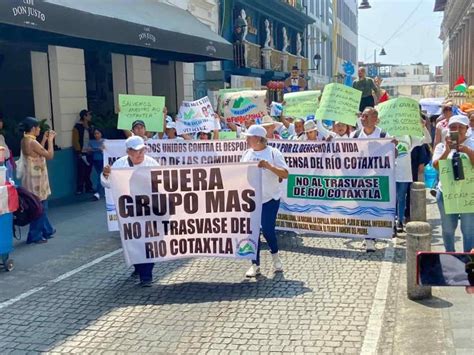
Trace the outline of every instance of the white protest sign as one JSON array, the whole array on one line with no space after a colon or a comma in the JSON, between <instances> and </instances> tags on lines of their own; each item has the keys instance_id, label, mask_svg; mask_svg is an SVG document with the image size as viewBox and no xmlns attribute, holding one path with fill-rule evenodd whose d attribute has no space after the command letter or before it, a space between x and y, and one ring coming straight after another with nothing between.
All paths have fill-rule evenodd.
<instances>
[{"instance_id":1,"label":"white protest sign","mask_svg":"<svg viewBox=\"0 0 474 355\"><path fill-rule=\"evenodd\" d=\"M145 143L147 147L147 155L157 160L161 166L180 165L219 164L235 163L240 162L242 154L247 148L247 143L243 140L208 141L160 140L147 140ZM125 140L106 140L104 143L104 165L108 165L112 166L116 160L126 155ZM117 231L118 229L116 212L110 189L105 189L108 227L109 231Z\"/></svg>"},{"instance_id":2,"label":"white protest sign","mask_svg":"<svg viewBox=\"0 0 474 355\"><path fill-rule=\"evenodd\" d=\"M389 139L366 140L362 139L352 140L343 139L330 142L309 142L273 141L269 143L281 151L289 168L289 177L284 181L286 193L282 196L276 227L287 230L316 233L320 235L373 238L392 238L395 209L394 146Z\"/></svg>"},{"instance_id":3,"label":"white protest sign","mask_svg":"<svg viewBox=\"0 0 474 355\"><path fill-rule=\"evenodd\" d=\"M185 134L193 134L199 132L210 132L214 130L215 126L215 114L210 101L207 96L201 99L193 101L183 101L180 108L176 122L176 130L178 135Z\"/></svg>"},{"instance_id":4,"label":"white protest sign","mask_svg":"<svg viewBox=\"0 0 474 355\"><path fill-rule=\"evenodd\" d=\"M126 261L128 265L163 261L190 257L211 256L242 259L255 259L260 231L261 205L261 172L256 163L240 163L218 166L156 167L113 169L110 176L112 193L117 207L121 238Z\"/></svg>"}]
</instances>

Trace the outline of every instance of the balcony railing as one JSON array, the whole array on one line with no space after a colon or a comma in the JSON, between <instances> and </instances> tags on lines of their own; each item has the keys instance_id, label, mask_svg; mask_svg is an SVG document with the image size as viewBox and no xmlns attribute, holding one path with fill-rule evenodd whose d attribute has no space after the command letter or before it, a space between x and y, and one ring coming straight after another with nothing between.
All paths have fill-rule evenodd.
<instances>
[{"instance_id":1,"label":"balcony railing","mask_svg":"<svg viewBox=\"0 0 474 355\"><path fill-rule=\"evenodd\" d=\"M304 72L308 70L308 59L303 57L298 57L292 54L286 53L273 49L269 49L269 62L262 59L263 52L260 46L256 44L248 42L242 43L234 43L234 63L237 68L253 68L284 72L289 72L294 65Z\"/></svg>"}]
</instances>

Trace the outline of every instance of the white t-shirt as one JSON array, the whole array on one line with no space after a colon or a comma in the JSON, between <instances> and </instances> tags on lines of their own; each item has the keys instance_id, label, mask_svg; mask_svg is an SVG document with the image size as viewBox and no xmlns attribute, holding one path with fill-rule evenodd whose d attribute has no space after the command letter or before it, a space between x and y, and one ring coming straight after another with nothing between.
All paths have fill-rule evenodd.
<instances>
[{"instance_id":1,"label":"white t-shirt","mask_svg":"<svg viewBox=\"0 0 474 355\"><path fill-rule=\"evenodd\" d=\"M287 129L282 123L278 122L276 123L276 127L275 129L282 139L290 139L291 136L295 135L295 128L294 123L290 123Z\"/></svg>"},{"instance_id":2,"label":"white t-shirt","mask_svg":"<svg viewBox=\"0 0 474 355\"><path fill-rule=\"evenodd\" d=\"M374 131L369 135L366 134L363 128L362 128L358 137L359 138L372 138L376 139L380 138L380 135L382 131L382 129L378 127L376 127ZM351 133L351 138L354 138L355 134L356 134L357 130ZM393 138L387 133L385 136L385 138Z\"/></svg>"},{"instance_id":3,"label":"white t-shirt","mask_svg":"<svg viewBox=\"0 0 474 355\"><path fill-rule=\"evenodd\" d=\"M241 162L250 162L264 160L277 167L289 170L287 165L281 152L273 147L267 146L266 148L260 151L255 151L252 149L247 150L242 154ZM264 169L262 173L262 203L265 203L273 199L278 201L281 197L281 184L278 176L269 170Z\"/></svg>"},{"instance_id":4,"label":"white t-shirt","mask_svg":"<svg viewBox=\"0 0 474 355\"><path fill-rule=\"evenodd\" d=\"M443 143L439 143L435 148L433 155L433 161L439 160L439 158L443 155L445 148L445 144ZM467 138L462 144L473 150L474 150L474 139L470 138ZM455 149L451 149L451 150L447 158L447 159L451 159L453 154L456 150ZM460 155L463 159L465 158L469 159L467 155L464 153L460 153ZM440 180L438 184L438 188L441 192L442 190L441 181Z\"/></svg>"},{"instance_id":5,"label":"white t-shirt","mask_svg":"<svg viewBox=\"0 0 474 355\"><path fill-rule=\"evenodd\" d=\"M154 159L146 155L145 154L144 160L143 162L139 164L133 165L133 167L156 167L161 165ZM112 168L121 168L130 167L130 165L128 159L128 155L127 155L120 158L113 163ZM110 180L104 177L103 172L100 177L101 177L101 182L102 186L106 188L110 188Z\"/></svg>"},{"instance_id":6,"label":"white t-shirt","mask_svg":"<svg viewBox=\"0 0 474 355\"><path fill-rule=\"evenodd\" d=\"M397 138L398 142L397 147L398 154L395 161L395 176L397 182L413 182L413 177L411 163L411 152L414 148L423 144L431 142L431 137L429 132L424 126L424 137L418 137L404 136Z\"/></svg>"}]
</instances>

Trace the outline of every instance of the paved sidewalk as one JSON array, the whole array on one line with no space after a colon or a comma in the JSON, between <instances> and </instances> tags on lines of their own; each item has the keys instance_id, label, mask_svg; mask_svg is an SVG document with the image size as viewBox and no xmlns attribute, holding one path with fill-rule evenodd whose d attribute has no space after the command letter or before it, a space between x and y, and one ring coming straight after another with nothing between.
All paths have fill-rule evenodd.
<instances>
[{"instance_id":1,"label":"paved sidewalk","mask_svg":"<svg viewBox=\"0 0 474 355\"><path fill-rule=\"evenodd\" d=\"M154 269L155 281L151 289L138 288L135 279L130 278L131 269L125 266L117 234L106 232L104 208L100 203L83 202L51 209L51 218L58 229L58 236L46 245L32 246L19 245L13 254L17 268L11 273L0 272L0 353L18 352L82 353L108 351L124 353L298 353L469 354L473 343L473 298L458 288L433 289L434 299L422 302L409 301L406 297L405 238L396 238L394 248L388 242L377 242L377 252L369 255L363 251L359 240L326 238L282 232L279 237L285 273L275 275L271 272L270 256L267 250L262 252L263 276L256 280L245 279L246 262L211 258L191 259L157 264ZM435 205L429 204L430 221L434 224L434 248L442 248Z\"/></svg>"},{"instance_id":2,"label":"paved sidewalk","mask_svg":"<svg viewBox=\"0 0 474 355\"><path fill-rule=\"evenodd\" d=\"M395 314L388 309L386 314L393 314L394 330L394 341L391 351L396 354L472 354L474 345L474 296L466 293L464 287L432 287L432 293L433 297L429 300L417 301L410 301L406 295L406 272L405 263L400 263L394 269L393 284L398 286L393 287L395 307ZM427 212L428 221L432 227L432 251L444 251L443 242L441 236L441 229L438 209L434 198L427 194L428 207ZM462 251L461 235L459 227L456 233L456 250ZM399 259L405 260L405 256L400 254ZM404 247L404 241L400 241L399 246Z\"/></svg>"}]
</instances>

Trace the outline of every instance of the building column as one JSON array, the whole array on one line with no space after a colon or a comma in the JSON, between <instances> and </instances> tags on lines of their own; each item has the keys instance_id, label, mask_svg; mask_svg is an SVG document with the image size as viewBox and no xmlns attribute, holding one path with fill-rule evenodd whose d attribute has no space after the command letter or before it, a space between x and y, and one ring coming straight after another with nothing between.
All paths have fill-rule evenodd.
<instances>
[{"instance_id":1,"label":"building column","mask_svg":"<svg viewBox=\"0 0 474 355\"><path fill-rule=\"evenodd\" d=\"M57 133L56 144L60 147L67 148L72 146L72 130L74 125L78 120L78 116L80 111L87 108L87 99L86 82L84 58L84 51L81 49L56 46L48 46L50 78L51 82L51 99L53 111L54 127Z\"/></svg>"}]
</instances>

